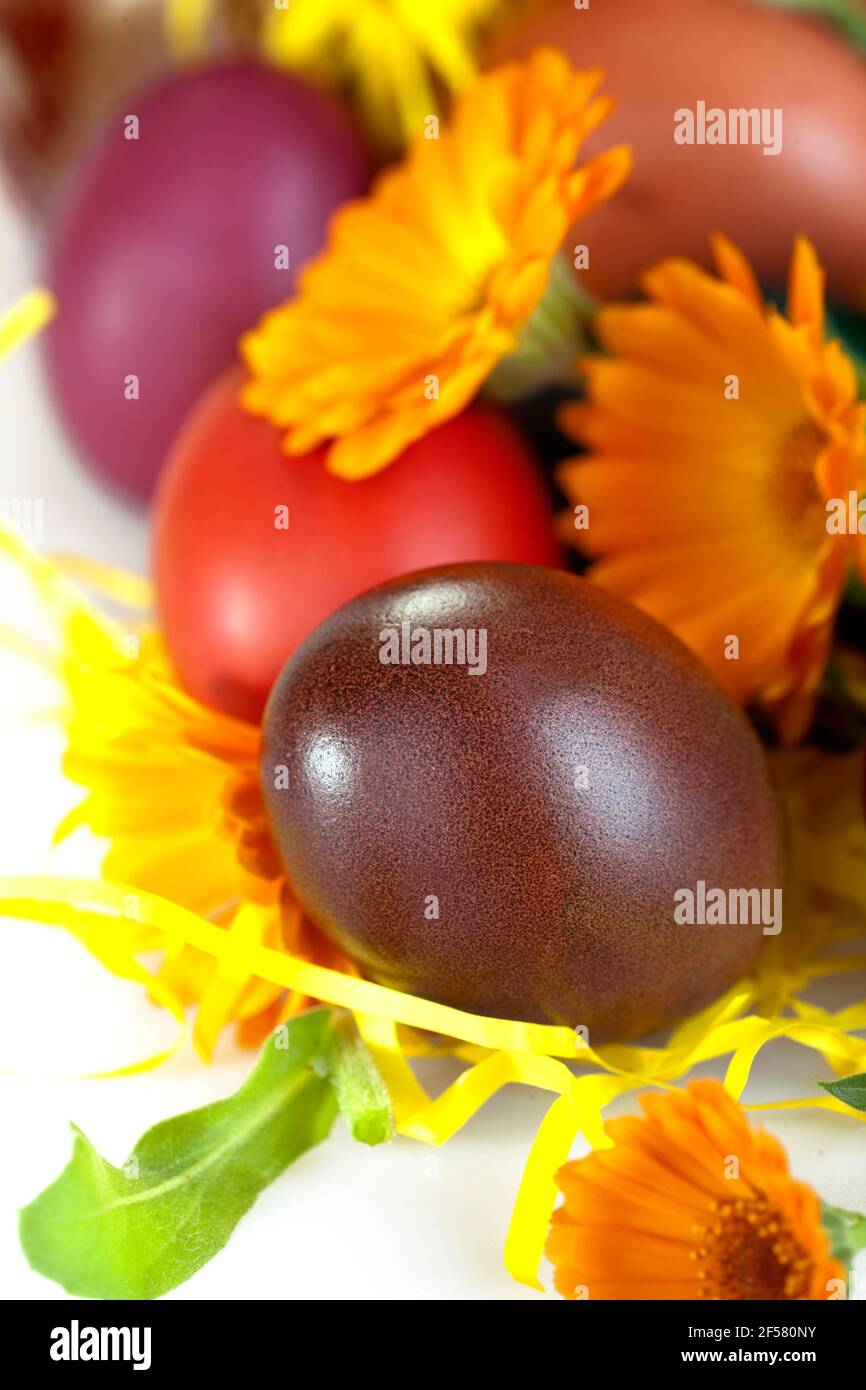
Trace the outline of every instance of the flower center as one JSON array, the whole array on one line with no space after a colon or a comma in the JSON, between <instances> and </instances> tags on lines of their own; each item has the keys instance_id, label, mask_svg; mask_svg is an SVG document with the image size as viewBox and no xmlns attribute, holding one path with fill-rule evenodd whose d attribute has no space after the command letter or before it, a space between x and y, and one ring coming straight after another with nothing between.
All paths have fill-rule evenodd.
<instances>
[{"instance_id":1,"label":"flower center","mask_svg":"<svg viewBox=\"0 0 866 1390\"><path fill-rule=\"evenodd\" d=\"M804 421L792 430L783 441L772 480L773 501L775 509L784 522L787 530L805 549L814 550L816 537L825 536L826 508L815 478L815 467L818 457L827 444L827 436L814 421Z\"/></svg>"},{"instance_id":2,"label":"flower center","mask_svg":"<svg viewBox=\"0 0 866 1390\"><path fill-rule=\"evenodd\" d=\"M748 1202L738 1199L716 1204L714 1223L702 1232L703 1242L693 1256L700 1264L701 1297L706 1299L750 1301L803 1299L807 1296L812 1268L812 1260L796 1239L787 1223L764 1197L759 1195Z\"/></svg>"}]
</instances>

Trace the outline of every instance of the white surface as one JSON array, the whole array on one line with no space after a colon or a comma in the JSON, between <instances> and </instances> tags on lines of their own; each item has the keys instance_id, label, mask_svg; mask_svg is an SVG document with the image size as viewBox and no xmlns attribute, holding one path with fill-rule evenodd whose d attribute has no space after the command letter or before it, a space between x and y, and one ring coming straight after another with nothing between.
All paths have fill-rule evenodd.
<instances>
[{"instance_id":1,"label":"white surface","mask_svg":"<svg viewBox=\"0 0 866 1390\"><path fill-rule=\"evenodd\" d=\"M402 1139L372 1152L352 1142L338 1123L331 1139L302 1158L260 1199L221 1254L170 1298L212 1299L534 1300L543 1296L512 1283L502 1268L502 1247L521 1168L550 1096L514 1086L493 1100L465 1130L439 1151ZM17 1246L16 1211L58 1174L71 1152L67 1122L73 1118L107 1157L120 1164L148 1124L232 1092L252 1062L226 1040L213 1067L204 1068L189 1050L155 1073L109 1081L37 1079L37 1074L72 1073L115 1066L150 1053L171 1036L172 1022L142 999L139 991L110 977L60 930L0 921L0 1066L26 1075L0 1075L0 1299L51 1299L65 1297L54 1285L29 1270ZM32 346L0 365L0 497L43 498L46 548L65 549L142 570L146 562L146 520L100 490L76 464L60 436L47 402ZM43 703L51 687L0 652L0 875L42 870L89 875L96 863L93 846L77 840L52 857L47 849L53 824L77 797L58 772L59 739L52 729L10 722L6 710ZM810 1112L775 1113L766 1121L788 1147L793 1169L831 1202L866 1211L866 1136L857 1121ZM813 1054L783 1043L762 1058L747 1099L808 1094L825 1068ZM0 309L31 282L32 239L0 203ZM24 620L22 593L4 578L0 584L0 624ZM435 1090L451 1076L450 1064L434 1063L424 1077Z\"/></svg>"}]
</instances>

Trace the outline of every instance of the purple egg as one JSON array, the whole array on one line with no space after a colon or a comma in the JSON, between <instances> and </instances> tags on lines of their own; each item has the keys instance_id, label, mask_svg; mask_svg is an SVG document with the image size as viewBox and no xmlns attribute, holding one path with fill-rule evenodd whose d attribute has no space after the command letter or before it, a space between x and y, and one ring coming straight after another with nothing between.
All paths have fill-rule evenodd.
<instances>
[{"instance_id":1,"label":"purple egg","mask_svg":"<svg viewBox=\"0 0 866 1390\"><path fill-rule=\"evenodd\" d=\"M100 475L139 497L149 497L168 447L194 400L236 356L238 338L269 307L289 297L299 268L322 247L328 219L338 205L364 191L370 174L366 152L347 116L331 97L292 77L247 62L177 75L137 95L130 96L73 175L47 244L45 277L59 299L59 314L43 339L47 371L58 409L79 452Z\"/></svg>"}]
</instances>

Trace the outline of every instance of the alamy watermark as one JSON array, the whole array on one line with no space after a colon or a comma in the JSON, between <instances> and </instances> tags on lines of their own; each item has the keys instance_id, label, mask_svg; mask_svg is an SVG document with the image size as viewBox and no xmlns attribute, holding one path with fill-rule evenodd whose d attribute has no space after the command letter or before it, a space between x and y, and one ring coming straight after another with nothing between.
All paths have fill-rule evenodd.
<instances>
[{"instance_id":1,"label":"alamy watermark","mask_svg":"<svg viewBox=\"0 0 866 1390\"><path fill-rule=\"evenodd\" d=\"M763 156L776 156L782 151L783 108L728 108L708 107L705 101L699 100L694 108L678 108L674 113L674 141L679 145L761 145Z\"/></svg>"},{"instance_id":2,"label":"alamy watermark","mask_svg":"<svg viewBox=\"0 0 866 1390\"><path fill-rule=\"evenodd\" d=\"M42 498L19 497L11 498L0 498L0 533L18 535L36 544L40 543L44 537L44 502Z\"/></svg>"},{"instance_id":3,"label":"alamy watermark","mask_svg":"<svg viewBox=\"0 0 866 1390\"><path fill-rule=\"evenodd\" d=\"M135 1327L83 1326L74 1318L69 1326L56 1326L51 1333L50 1358L55 1361L120 1361L131 1362L133 1371L150 1370L152 1357L151 1349L152 1329L148 1327Z\"/></svg>"},{"instance_id":4,"label":"alamy watermark","mask_svg":"<svg viewBox=\"0 0 866 1390\"><path fill-rule=\"evenodd\" d=\"M847 498L829 498L826 503L826 529L829 535L866 535L866 497L859 497L855 490L849 490Z\"/></svg>"},{"instance_id":5,"label":"alamy watermark","mask_svg":"<svg viewBox=\"0 0 866 1390\"><path fill-rule=\"evenodd\" d=\"M467 667L467 674L479 676L487 672L487 630L483 628L428 628L403 621L399 628L395 626L384 627L379 634L379 662L384 665L436 665L459 665Z\"/></svg>"},{"instance_id":6,"label":"alamy watermark","mask_svg":"<svg viewBox=\"0 0 866 1390\"><path fill-rule=\"evenodd\" d=\"M782 889L707 888L705 880L698 880L695 889L681 888L674 893L674 921L679 925L762 925L764 935L777 935L782 929Z\"/></svg>"}]
</instances>

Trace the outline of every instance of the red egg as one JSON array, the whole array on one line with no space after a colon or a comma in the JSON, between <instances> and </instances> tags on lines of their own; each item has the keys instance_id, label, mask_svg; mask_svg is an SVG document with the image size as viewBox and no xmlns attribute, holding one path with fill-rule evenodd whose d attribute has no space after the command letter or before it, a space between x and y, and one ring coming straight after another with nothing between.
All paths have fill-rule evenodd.
<instances>
[{"instance_id":1,"label":"red egg","mask_svg":"<svg viewBox=\"0 0 866 1390\"><path fill-rule=\"evenodd\" d=\"M556 566L561 562L546 487L522 438L500 409L478 405L425 436L382 472L364 481L346 482L327 471L323 449L299 459L286 456L278 430L248 414L236 403L242 376L232 370L215 384L186 424L169 457L154 505L153 558L159 615L167 646L185 689L204 702L251 721L259 721L272 684L288 657L319 623L346 602L376 584L414 570L460 561L494 560Z\"/></svg>"},{"instance_id":2,"label":"red egg","mask_svg":"<svg viewBox=\"0 0 866 1390\"><path fill-rule=\"evenodd\" d=\"M291 76L246 61L178 74L128 98L71 177L64 204L51 230L46 251L46 277L58 298L59 314L43 338L48 375L56 405L82 457L102 475L131 493L148 497L167 452L186 415L217 374L235 361L238 337L267 309L291 295L297 270L321 249L330 216L339 205L363 192L367 177L367 157L345 111L328 95Z\"/></svg>"},{"instance_id":3,"label":"red egg","mask_svg":"<svg viewBox=\"0 0 866 1390\"><path fill-rule=\"evenodd\" d=\"M579 10L571 0L548 0L519 8L513 21L497 28L488 61L494 65L526 56L542 43L560 47L577 68L601 68L604 90L615 100L615 110L586 143L588 155L623 140L633 146L634 169L622 190L573 229L566 246L588 245L591 264L579 273L582 285L604 298L632 293L639 273L663 256L682 255L707 262L709 234L723 231L745 251L762 280L783 287L794 235L808 234L827 268L830 295L859 308L866 308L866 60L830 23L745 0L596 0ZM766 124L760 143L698 143L706 128L699 111L755 111ZM695 114L695 143L676 143L675 126L688 135L684 110ZM749 117L749 134L758 134Z\"/></svg>"}]
</instances>

